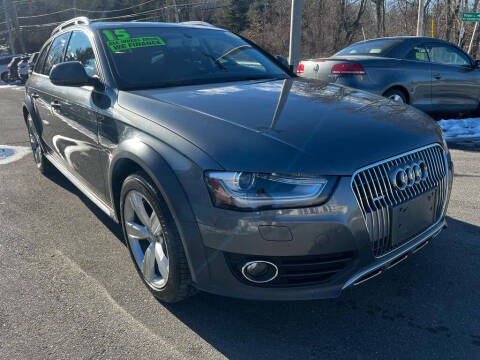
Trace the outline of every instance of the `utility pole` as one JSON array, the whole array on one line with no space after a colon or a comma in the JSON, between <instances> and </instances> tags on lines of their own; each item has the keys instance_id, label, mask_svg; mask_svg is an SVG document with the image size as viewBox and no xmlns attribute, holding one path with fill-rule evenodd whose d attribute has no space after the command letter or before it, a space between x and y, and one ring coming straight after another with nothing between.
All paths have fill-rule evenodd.
<instances>
[{"instance_id":1,"label":"utility pole","mask_svg":"<svg viewBox=\"0 0 480 360\"><path fill-rule=\"evenodd\" d=\"M417 31L416 35L419 36L423 36L424 34L423 27L424 29L423 23L424 25L424 0L419 0L418 16L417 23Z\"/></svg>"},{"instance_id":2,"label":"utility pole","mask_svg":"<svg viewBox=\"0 0 480 360\"><path fill-rule=\"evenodd\" d=\"M13 1L12 5L13 7L14 20L14 24L17 36L17 37L19 40L20 44L21 52L24 53L26 52L25 45L22 32L19 25L16 5Z\"/></svg>"},{"instance_id":3,"label":"utility pole","mask_svg":"<svg viewBox=\"0 0 480 360\"><path fill-rule=\"evenodd\" d=\"M3 0L3 4L4 10L5 20L8 31L9 38L10 50L14 55L16 52L14 41L10 24L10 21L8 13L7 0Z\"/></svg>"},{"instance_id":4,"label":"utility pole","mask_svg":"<svg viewBox=\"0 0 480 360\"><path fill-rule=\"evenodd\" d=\"M76 19L77 15L77 11L76 0L73 0L73 4L72 5L74 13L74 16Z\"/></svg>"},{"instance_id":5,"label":"utility pole","mask_svg":"<svg viewBox=\"0 0 480 360\"><path fill-rule=\"evenodd\" d=\"M178 11L177 7L176 0L172 0L174 11L175 19L176 23L179 23L179 18Z\"/></svg>"},{"instance_id":6,"label":"utility pole","mask_svg":"<svg viewBox=\"0 0 480 360\"><path fill-rule=\"evenodd\" d=\"M302 0L292 0L291 11L290 37L289 52L289 59L288 59L291 69L294 71L300 60L301 47L302 13Z\"/></svg>"}]
</instances>

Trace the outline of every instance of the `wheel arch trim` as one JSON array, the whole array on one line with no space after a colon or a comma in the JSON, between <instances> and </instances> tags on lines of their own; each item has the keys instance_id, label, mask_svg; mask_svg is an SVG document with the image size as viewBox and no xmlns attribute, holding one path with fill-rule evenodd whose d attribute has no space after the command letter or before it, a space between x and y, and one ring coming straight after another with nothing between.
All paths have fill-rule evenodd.
<instances>
[{"instance_id":1,"label":"wheel arch trim","mask_svg":"<svg viewBox=\"0 0 480 360\"><path fill-rule=\"evenodd\" d=\"M112 155L108 171L107 187L112 204L118 215L119 209L115 204L115 197L113 186L115 174L119 171L117 166L121 160L128 160L133 162L149 176L157 187L166 203L171 213L177 227L184 248L192 278L194 283L199 282L203 279L207 280L209 276L207 262L200 231L186 193L174 172L168 163L161 154L152 147L139 139L130 139L122 142Z\"/></svg>"}]
</instances>

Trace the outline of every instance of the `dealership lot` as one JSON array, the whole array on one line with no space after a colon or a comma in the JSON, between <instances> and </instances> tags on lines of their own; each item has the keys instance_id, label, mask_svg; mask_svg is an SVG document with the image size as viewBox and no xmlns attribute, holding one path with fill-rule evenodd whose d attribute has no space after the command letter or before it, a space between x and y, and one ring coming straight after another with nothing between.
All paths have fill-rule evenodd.
<instances>
[{"instance_id":1,"label":"dealership lot","mask_svg":"<svg viewBox=\"0 0 480 360\"><path fill-rule=\"evenodd\" d=\"M456 174L448 215L449 228L429 246L383 275L358 287L348 290L338 299L307 302L253 302L202 294L175 305L162 305L152 297L137 277L118 227L59 173L43 178L35 168L31 153L12 163L0 164L0 358L209 358L352 358L367 359L384 357L421 359L456 358L476 359L480 357L480 271L480 140L472 138L466 140L458 139L451 144ZM25 126L21 118L22 86L2 86L0 90L0 145L28 147Z\"/></svg>"}]
</instances>

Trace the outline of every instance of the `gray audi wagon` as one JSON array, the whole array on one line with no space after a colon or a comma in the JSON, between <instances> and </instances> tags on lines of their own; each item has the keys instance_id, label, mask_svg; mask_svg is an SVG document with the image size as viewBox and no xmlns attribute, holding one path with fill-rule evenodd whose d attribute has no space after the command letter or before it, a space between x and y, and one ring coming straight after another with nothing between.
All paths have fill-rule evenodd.
<instances>
[{"instance_id":1,"label":"gray audi wagon","mask_svg":"<svg viewBox=\"0 0 480 360\"><path fill-rule=\"evenodd\" d=\"M445 214L451 189L453 165L440 127L426 115L413 108L351 88L296 77L281 61L242 37L204 23L155 23L91 22L86 18L76 18L57 27L44 45L27 84L23 112L36 165L43 174L56 168L93 202L121 226L133 263L143 282L160 301L176 302L200 290L228 296L255 299L310 299L338 297L344 289L362 283L397 264L433 240L446 225Z\"/></svg>"}]
</instances>

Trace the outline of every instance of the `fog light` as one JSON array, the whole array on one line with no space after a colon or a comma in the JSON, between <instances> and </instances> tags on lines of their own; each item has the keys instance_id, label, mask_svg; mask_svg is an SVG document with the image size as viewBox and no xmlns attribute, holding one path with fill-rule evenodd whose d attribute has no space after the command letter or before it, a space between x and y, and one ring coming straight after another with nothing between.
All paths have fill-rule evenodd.
<instances>
[{"instance_id":1,"label":"fog light","mask_svg":"<svg viewBox=\"0 0 480 360\"><path fill-rule=\"evenodd\" d=\"M278 273L278 269L276 265L270 262L266 261L259 260L257 261L251 261L246 263L242 268L242 273L244 277L248 280L252 282L259 283L265 283L269 282L273 280L277 277Z\"/></svg>"}]
</instances>

